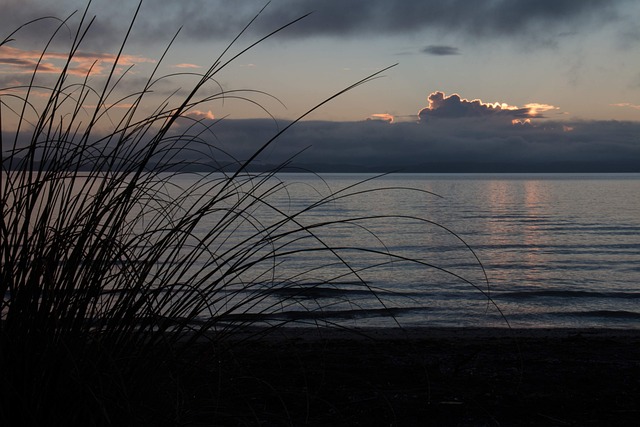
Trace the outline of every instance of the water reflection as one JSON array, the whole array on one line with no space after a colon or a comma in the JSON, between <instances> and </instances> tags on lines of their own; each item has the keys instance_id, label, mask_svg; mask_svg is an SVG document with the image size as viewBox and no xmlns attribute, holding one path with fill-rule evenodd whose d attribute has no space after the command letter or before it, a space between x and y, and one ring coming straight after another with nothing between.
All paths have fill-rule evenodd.
<instances>
[{"instance_id":1,"label":"water reflection","mask_svg":"<svg viewBox=\"0 0 640 427\"><path fill-rule=\"evenodd\" d=\"M491 251L486 251L489 258L500 257L495 264L512 267L510 268L491 269L491 280L497 288L509 287L517 280L521 286L542 283L539 276L541 268L550 261L550 254L546 249L552 244L550 235L542 231L550 219L550 213L544 208L550 205L550 192L546 182L537 180L523 180L517 181L493 180L486 182L486 190L480 192L486 194L488 215L486 223L486 245ZM516 267L520 275L514 276L513 271Z\"/></svg>"}]
</instances>

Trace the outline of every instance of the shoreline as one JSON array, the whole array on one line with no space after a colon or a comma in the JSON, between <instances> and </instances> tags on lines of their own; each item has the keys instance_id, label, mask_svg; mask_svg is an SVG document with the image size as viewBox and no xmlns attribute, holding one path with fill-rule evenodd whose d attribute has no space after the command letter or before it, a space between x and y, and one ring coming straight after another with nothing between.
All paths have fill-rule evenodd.
<instances>
[{"instance_id":1,"label":"shoreline","mask_svg":"<svg viewBox=\"0 0 640 427\"><path fill-rule=\"evenodd\" d=\"M460 328L363 328L352 330L282 327L265 336L244 340L231 351L238 370L229 377L244 378L245 386L239 396L241 401L249 401L260 408L255 414L258 420L277 425L350 425L525 426L563 426L636 425L640 412L640 330L585 328L554 329Z\"/></svg>"},{"instance_id":2,"label":"shoreline","mask_svg":"<svg viewBox=\"0 0 640 427\"><path fill-rule=\"evenodd\" d=\"M252 326L243 328L233 333L234 339L252 339L272 341L288 340L315 341L353 340L357 341L378 340L466 340L496 338L521 339L560 339L578 336L587 339L617 338L622 339L640 339L640 329L606 328L551 328L547 327L535 328L475 327L366 327L341 328L314 326L293 326L287 325L276 327L267 332L259 326Z\"/></svg>"}]
</instances>

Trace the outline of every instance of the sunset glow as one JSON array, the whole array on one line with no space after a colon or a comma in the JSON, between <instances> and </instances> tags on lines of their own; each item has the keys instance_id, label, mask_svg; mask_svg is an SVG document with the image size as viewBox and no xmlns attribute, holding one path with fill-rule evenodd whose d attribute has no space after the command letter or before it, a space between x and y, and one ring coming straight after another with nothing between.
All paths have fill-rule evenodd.
<instances>
[{"instance_id":1,"label":"sunset glow","mask_svg":"<svg viewBox=\"0 0 640 427\"><path fill-rule=\"evenodd\" d=\"M557 110L559 110L559 107L556 107L552 105L535 103L530 103L523 106L528 109L529 109L529 113L528 114L533 117L536 117L548 111Z\"/></svg>"},{"instance_id":2,"label":"sunset glow","mask_svg":"<svg viewBox=\"0 0 640 427\"><path fill-rule=\"evenodd\" d=\"M371 117L372 119L386 121L390 123L393 123L394 121L394 116L390 114L384 113L380 113L378 114L372 114Z\"/></svg>"},{"instance_id":3,"label":"sunset glow","mask_svg":"<svg viewBox=\"0 0 640 427\"><path fill-rule=\"evenodd\" d=\"M42 57L42 51L22 50L5 45L0 47L0 74L32 74L37 64L39 72L46 73L60 73L65 62L69 56L69 52L46 52ZM80 76L85 76L90 72L94 75L103 75L107 69L113 65L117 55L104 53L75 52L68 74ZM122 67L143 63L154 63L154 60L134 55L123 55L119 58L118 65ZM40 65L37 62L41 59Z\"/></svg>"}]
</instances>

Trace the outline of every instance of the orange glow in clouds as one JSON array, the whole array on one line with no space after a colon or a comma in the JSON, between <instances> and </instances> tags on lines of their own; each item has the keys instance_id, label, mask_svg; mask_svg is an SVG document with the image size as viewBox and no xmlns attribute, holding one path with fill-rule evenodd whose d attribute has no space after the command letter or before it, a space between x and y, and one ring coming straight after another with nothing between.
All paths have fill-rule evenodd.
<instances>
[{"instance_id":1,"label":"orange glow in clouds","mask_svg":"<svg viewBox=\"0 0 640 427\"><path fill-rule=\"evenodd\" d=\"M530 109L528 115L534 117L538 116L542 113L553 110L558 110L559 108L552 105L547 104L533 103L529 103L524 106L524 108Z\"/></svg>"},{"instance_id":2,"label":"orange glow in clouds","mask_svg":"<svg viewBox=\"0 0 640 427\"><path fill-rule=\"evenodd\" d=\"M487 117L491 116L508 118L512 124L530 124L529 118L544 118L544 113L548 111L559 109L556 107L548 104L536 103L530 103L522 107L513 106L502 102L486 103L479 99L468 100L455 93L448 96L443 92L438 91L431 93L428 97L429 105L420 110L418 114L421 120L429 120L433 118L458 118Z\"/></svg>"},{"instance_id":3,"label":"orange glow in clouds","mask_svg":"<svg viewBox=\"0 0 640 427\"><path fill-rule=\"evenodd\" d=\"M0 47L0 73L21 73L32 74L37 64L43 52L24 50L5 46ZM85 76L90 70L92 74L99 75L114 63L116 55L112 54L100 53L76 52L72 58L68 73L74 75ZM38 71L45 73L61 73L64 63L69 59L69 54L65 52L46 52L38 66ZM155 62L154 60L133 55L120 55L118 66L126 66L146 62Z\"/></svg>"},{"instance_id":4,"label":"orange glow in clouds","mask_svg":"<svg viewBox=\"0 0 640 427\"><path fill-rule=\"evenodd\" d=\"M189 112L185 115L198 119L204 119L213 120L216 118L215 117L211 110L206 111L194 110Z\"/></svg>"},{"instance_id":5,"label":"orange glow in clouds","mask_svg":"<svg viewBox=\"0 0 640 427\"><path fill-rule=\"evenodd\" d=\"M199 65L188 63L182 63L174 65L175 68L192 69L196 69L203 68Z\"/></svg>"},{"instance_id":6,"label":"orange glow in clouds","mask_svg":"<svg viewBox=\"0 0 640 427\"><path fill-rule=\"evenodd\" d=\"M511 121L512 125L530 125L531 123L531 119L523 119L525 120L519 119L514 119Z\"/></svg>"},{"instance_id":7,"label":"orange glow in clouds","mask_svg":"<svg viewBox=\"0 0 640 427\"><path fill-rule=\"evenodd\" d=\"M638 110L640 110L640 105L637 105L629 103L618 103L614 104L610 104L611 106L622 107L630 108Z\"/></svg>"},{"instance_id":8,"label":"orange glow in clouds","mask_svg":"<svg viewBox=\"0 0 640 427\"><path fill-rule=\"evenodd\" d=\"M394 116L390 114L386 113L378 113L376 114L372 114L370 118L374 120L379 120L386 121L390 123L394 123Z\"/></svg>"}]
</instances>

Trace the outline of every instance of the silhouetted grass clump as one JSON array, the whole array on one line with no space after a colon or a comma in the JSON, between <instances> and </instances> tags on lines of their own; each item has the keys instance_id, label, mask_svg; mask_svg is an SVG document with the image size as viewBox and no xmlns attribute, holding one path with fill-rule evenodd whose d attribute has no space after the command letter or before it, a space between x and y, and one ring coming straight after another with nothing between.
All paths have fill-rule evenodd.
<instances>
[{"instance_id":1,"label":"silhouetted grass clump","mask_svg":"<svg viewBox=\"0 0 640 427\"><path fill-rule=\"evenodd\" d=\"M0 328L0 382L3 425L14 425L17 416L23 425L144 425L184 423L204 412L222 417L231 415L216 406L216 395L224 395L225 389L209 389L209 403L196 410L188 402L195 397L182 386L204 371L213 385L225 366L208 369L195 365L194 342L210 342L209 366L227 336L296 304L296 292L308 277L323 278L312 286L354 284L375 293L341 254L362 251L393 259L428 264L368 247L331 247L316 231L338 224L364 228L369 217L305 223L304 214L336 200L365 192L354 186L321 198L296 212L286 212L268 201L273 194L286 191L286 184L274 175L288 164L267 172L248 173L251 162L287 128L259 146L251 158L239 160L229 169L230 154L219 151L208 140L212 125L188 117L188 113L204 103L231 97L250 100L251 91L225 91L215 84L215 77L241 54L295 22L289 23L232 56L227 49L205 73L182 75L194 80L190 91L178 91L156 106L149 106L150 93L164 80L178 76L157 76L163 57L138 90L119 96L129 70L120 73L120 60L129 36L128 32L106 78L90 70L78 78L70 70L92 23L86 9L72 36L65 63L54 77L41 71L42 61L60 31L68 32L70 19L62 20L44 49L28 83L0 89L1 153L0 291L3 295ZM280 266L310 252L328 254L332 271L330 278L319 273L322 264L283 278ZM196 162L221 165L181 188L175 179ZM9 46L28 25L2 40L0 46ZM291 320L277 317L262 325L267 329ZM327 101L377 76L377 72L331 97ZM187 151L200 160L184 161Z\"/></svg>"}]
</instances>

